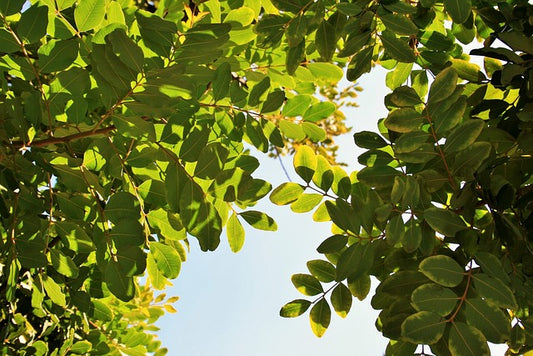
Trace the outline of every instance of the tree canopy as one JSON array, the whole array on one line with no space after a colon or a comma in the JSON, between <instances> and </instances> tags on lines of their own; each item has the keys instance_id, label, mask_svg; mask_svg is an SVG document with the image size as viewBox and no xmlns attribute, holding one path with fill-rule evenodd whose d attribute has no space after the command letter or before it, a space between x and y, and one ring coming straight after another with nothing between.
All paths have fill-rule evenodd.
<instances>
[{"instance_id":1,"label":"tree canopy","mask_svg":"<svg viewBox=\"0 0 533 356\"><path fill-rule=\"evenodd\" d=\"M253 206L267 195L275 205L289 205L295 213L314 211L313 220L332 223L332 233L316 248L325 259L308 261L309 274L293 274L292 282L308 299L296 299L281 308L282 317L296 317L308 312L313 333L321 337L329 325L332 309L343 318L349 313L353 298L364 299L369 293L371 275L379 281L371 306L381 311L375 326L390 340L387 355L412 355L420 344L439 355L488 355L488 342L508 344L511 355L533 350L533 239L533 157L533 6L522 0L380 0L220 0L196 1L170 0L11 0L0 2L0 141L0 302L2 354L53 355L82 354L129 355L166 354L156 337L153 323L178 300L161 292L178 275L193 238L205 252L217 249L223 235L234 253L244 247L244 223L260 230L276 231L276 221ZM363 169L349 173L335 162L335 136L347 132L341 108L356 95L354 87L342 92L335 87L344 76L353 83L378 64L388 70L384 103L389 112L386 118L376 118L377 132L356 132L354 143L365 151L357 158ZM294 153L294 168L300 180L275 187L255 174L261 153ZM482 68L470 61L470 55L484 59Z\"/></svg>"}]
</instances>

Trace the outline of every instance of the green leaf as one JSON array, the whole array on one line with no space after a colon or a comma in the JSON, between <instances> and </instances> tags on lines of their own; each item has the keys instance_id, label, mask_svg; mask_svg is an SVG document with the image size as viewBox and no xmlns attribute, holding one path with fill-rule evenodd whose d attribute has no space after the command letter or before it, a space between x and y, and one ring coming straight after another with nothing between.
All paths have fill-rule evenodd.
<instances>
[{"instance_id":1,"label":"green leaf","mask_svg":"<svg viewBox=\"0 0 533 356\"><path fill-rule=\"evenodd\" d=\"M433 126L438 137L443 136L451 129L457 126L461 121L467 108L467 101L465 96L460 96L457 101L450 106L447 110L443 111L439 109L433 112L432 116L433 122Z\"/></svg>"},{"instance_id":2,"label":"green leaf","mask_svg":"<svg viewBox=\"0 0 533 356\"><path fill-rule=\"evenodd\" d=\"M483 273L479 273L477 274L473 274L472 278L474 282L474 286L479 295L496 306L503 308L513 309L517 308L517 304L515 296L510 288L499 279Z\"/></svg>"},{"instance_id":3,"label":"green leaf","mask_svg":"<svg viewBox=\"0 0 533 356\"><path fill-rule=\"evenodd\" d=\"M165 185L162 181L149 179L144 182L138 186L138 190L139 194L144 201L146 203L150 204L155 207L160 207L166 205L166 192Z\"/></svg>"},{"instance_id":4,"label":"green leaf","mask_svg":"<svg viewBox=\"0 0 533 356\"><path fill-rule=\"evenodd\" d=\"M424 210L424 218L427 223L436 231L441 234L447 236L455 236L457 232L458 232L467 228L466 224L460 217L460 216L451 211L446 209L441 209L436 207L432 207Z\"/></svg>"},{"instance_id":5,"label":"green leaf","mask_svg":"<svg viewBox=\"0 0 533 356\"><path fill-rule=\"evenodd\" d=\"M186 235L185 230L178 216L169 211L160 208L156 210L152 210L149 212L147 217L151 227L155 229L159 233L167 239L174 240L178 240L185 239ZM144 242L144 234L140 234L142 235Z\"/></svg>"},{"instance_id":6,"label":"green leaf","mask_svg":"<svg viewBox=\"0 0 533 356\"><path fill-rule=\"evenodd\" d=\"M475 142L467 148L463 150L458 153L452 166L453 170L457 175L469 177L473 175L475 172L483 163L489 156L491 152L492 146L489 142Z\"/></svg>"},{"instance_id":7,"label":"green leaf","mask_svg":"<svg viewBox=\"0 0 533 356\"><path fill-rule=\"evenodd\" d=\"M390 130L402 133L410 132L416 130L421 126L422 122L422 115L414 109L410 108L401 108L390 112L384 122L385 127Z\"/></svg>"},{"instance_id":8,"label":"green leaf","mask_svg":"<svg viewBox=\"0 0 533 356\"><path fill-rule=\"evenodd\" d=\"M282 113L283 116L290 117L302 116L310 106L312 99L312 97L308 95L297 95L287 101L283 108Z\"/></svg>"},{"instance_id":9,"label":"green leaf","mask_svg":"<svg viewBox=\"0 0 533 356\"><path fill-rule=\"evenodd\" d=\"M118 29L113 31L105 37L106 44L110 44L112 47L115 54L121 62L137 73L141 72L144 64L144 55L141 48L122 30Z\"/></svg>"},{"instance_id":10,"label":"green leaf","mask_svg":"<svg viewBox=\"0 0 533 356\"><path fill-rule=\"evenodd\" d=\"M266 214L262 212L258 211L248 210L250 211L245 211L238 214L245 220L245 221L253 227L260 230L269 231L277 231L277 225L275 221L271 217Z\"/></svg>"},{"instance_id":11,"label":"green leaf","mask_svg":"<svg viewBox=\"0 0 533 356\"><path fill-rule=\"evenodd\" d=\"M315 43L317 50L321 56L321 60L328 62L330 61L336 49L336 45L335 28L324 19L319 25L316 31L315 39Z\"/></svg>"},{"instance_id":12,"label":"green leaf","mask_svg":"<svg viewBox=\"0 0 533 356\"><path fill-rule=\"evenodd\" d=\"M179 274L181 269L181 260L179 255L174 248L159 242L152 241L150 244L150 252L157 264L157 266L162 275L168 278L172 279L176 278Z\"/></svg>"},{"instance_id":13,"label":"green leaf","mask_svg":"<svg viewBox=\"0 0 533 356\"><path fill-rule=\"evenodd\" d=\"M360 301L364 300L370 291L371 285L371 279L369 275L365 274L357 278L348 278L347 283L348 281L348 287L352 295L359 299Z\"/></svg>"},{"instance_id":14,"label":"green leaf","mask_svg":"<svg viewBox=\"0 0 533 356\"><path fill-rule=\"evenodd\" d=\"M412 68L414 63L406 63L398 62L394 70L390 71L386 74L386 86L393 90L403 85L409 77L413 71Z\"/></svg>"},{"instance_id":15,"label":"green leaf","mask_svg":"<svg viewBox=\"0 0 533 356\"><path fill-rule=\"evenodd\" d=\"M135 116L113 115L112 118L118 132L125 137L136 138L144 138L150 141L155 141L155 129L153 123L144 120L143 118Z\"/></svg>"},{"instance_id":16,"label":"green leaf","mask_svg":"<svg viewBox=\"0 0 533 356\"><path fill-rule=\"evenodd\" d=\"M77 224L70 222L64 221L55 223L56 231L62 240L63 244L69 249L75 252L80 253L88 253L94 251L95 247L92 240L83 229L82 227Z\"/></svg>"},{"instance_id":17,"label":"green leaf","mask_svg":"<svg viewBox=\"0 0 533 356\"><path fill-rule=\"evenodd\" d=\"M344 235L333 235L322 242L317 248L317 252L324 254L337 252L346 247L346 245L348 241L348 236Z\"/></svg>"},{"instance_id":18,"label":"green leaf","mask_svg":"<svg viewBox=\"0 0 533 356\"><path fill-rule=\"evenodd\" d=\"M74 354L78 354L83 355L87 353L92 350L92 345L89 341L85 340L81 340L83 341L78 341L73 344L70 348L69 351Z\"/></svg>"},{"instance_id":19,"label":"green leaf","mask_svg":"<svg viewBox=\"0 0 533 356\"><path fill-rule=\"evenodd\" d=\"M312 179L317 166L317 160L316 155L313 149L305 145L299 146L294 157L293 163L296 172L305 182L309 183Z\"/></svg>"},{"instance_id":20,"label":"green leaf","mask_svg":"<svg viewBox=\"0 0 533 356\"><path fill-rule=\"evenodd\" d=\"M290 302L286 304L281 308L280 313L279 313L281 317L290 318L298 317L299 316L306 312L309 307L311 306L311 302L307 300L299 299Z\"/></svg>"},{"instance_id":21,"label":"green leaf","mask_svg":"<svg viewBox=\"0 0 533 356\"><path fill-rule=\"evenodd\" d=\"M94 307L92 310L92 314L91 315L94 319L102 321L109 321L113 319L113 311L108 307L106 303L100 300L94 299L93 298L92 303Z\"/></svg>"},{"instance_id":22,"label":"green leaf","mask_svg":"<svg viewBox=\"0 0 533 356\"><path fill-rule=\"evenodd\" d=\"M125 276L130 277L137 276L143 274L146 268L146 255L140 247L136 246L126 246L128 247L118 248L115 255L121 270Z\"/></svg>"},{"instance_id":23,"label":"green leaf","mask_svg":"<svg viewBox=\"0 0 533 356\"><path fill-rule=\"evenodd\" d=\"M315 304L311 310L310 315L310 320L311 328L314 334L318 337L323 336L328 327L330 323L331 317L331 310L326 300L323 298Z\"/></svg>"},{"instance_id":24,"label":"green leaf","mask_svg":"<svg viewBox=\"0 0 533 356\"><path fill-rule=\"evenodd\" d=\"M48 7L34 4L22 13L20 19L18 23L17 30L19 37L28 43L32 43L36 42L40 39L46 35L46 31L48 23Z\"/></svg>"},{"instance_id":25,"label":"green leaf","mask_svg":"<svg viewBox=\"0 0 533 356\"><path fill-rule=\"evenodd\" d=\"M135 196L127 192L117 192L110 197L104 211L105 213L105 217L111 221L111 222L116 223L121 219L126 218L135 219L140 217L140 210L139 203Z\"/></svg>"},{"instance_id":26,"label":"green leaf","mask_svg":"<svg viewBox=\"0 0 533 356\"><path fill-rule=\"evenodd\" d=\"M170 207L172 212L179 212L179 204L183 189L185 185L189 180L187 174L182 166L178 164L169 164L166 170L165 188L166 190L166 199Z\"/></svg>"},{"instance_id":27,"label":"green leaf","mask_svg":"<svg viewBox=\"0 0 533 356\"><path fill-rule=\"evenodd\" d=\"M371 31L366 31L366 32L355 34L350 35L344 45L344 48L338 53L338 57L342 58L343 57L347 57L352 55L360 51L362 47L367 44L371 37ZM338 7L344 4L339 3L337 7ZM355 5L354 3L349 5Z\"/></svg>"},{"instance_id":28,"label":"green leaf","mask_svg":"<svg viewBox=\"0 0 533 356\"><path fill-rule=\"evenodd\" d=\"M74 11L74 18L78 31L85 32L95 28L104 20L106 9L106 3L98 0L80 0Z\"/></svg>"},{"instance_id":29,"label":"green leaf","mask_svg":"<svg viewBox=\"0 0 533 356\"><path fill-rule=\"evenodd\" d=\"M272 4L277 8L280 10L294 13L298 13L307 3L307 1L303 0L271 0Z\"/></svg>"},{"instance_id":30,"label":"green leaf","mask_svg":"<svg viewBox=\"0 0 533 356\"><path fill-rule=\"evenodd\" d=\"M2 48L2 52L7 53L12 53L17 51L20 50L20 46L13 36L10 32L4 29L0 29L0 48Z\"/></svg>"},{"instance_id":31,"label":"green leaf","mask_svg":"<svg viewBox=\"0 0 533 356\"><path fill-rule=\"evenodd\" d=\"M323 198L323 194L306 194L304 193L294 202L290 205L291 211L298 213L303 213L308 212L315 208L316 206L320 204Z\"/></svg>"},{"instance_id":32,"label":"green leaf","mask_svg":"<svg viewBox=\"0 0 533 356\"><path fill-rule=\"evenodd\" d=\"M286 59L286 70L289 75L293 75L298 67L299 67L301 63L305 58L305 41L303 40L296 46L288 48Z\"/></svg>"},{"instance_id":33,"label":"green leaf","mask_svg":"<svg viewBox=\"0 0 533 356\"><path fill-rule=\"evenodd\" d=\"M358 243L354 243L345 251L341 255L337 263L336 280L341 281L348 277L357 278L367 273L372 267L374 263L374 245L370 243L364 244Z\"/></svg>"},{"instance_id":34,"label":"green leaf","mask_svg":"<svg viewBox=\"0 0 533 356\"><path fill-rule=\"evenodd\" d=\"M317 80L322 81L329 83L336 83L343 78L343 70L336 65L332 63L322 62L307 63L307 68Z\"/></svg>"},{"instance_id":35,"label":"green leaf","mask_svg":"<svg viewBox=\"0 0 533 356\"><path fill-rule=\"evenodd\" d=\"M409 63L414 62L416 59L414 51L409 45L407 39L402 39L398 38L392 33L388 31L384 31L380 37L383 45L387 53L394 59L400 62Z\"/></svg>"},{"instance_id":36,"label":"green leaf","mask_svg":"<svg viewBox=\"0 0 533 356\"><path fill-rule=\"evenodd\" d=\"M448 135L444 149L445 152L450 153L460 151L467 148L474 143L481 133L481 132L485 126L485 122L481 120L472 119L467 121L461 125L457 127Z\"/></svg>"},{"instance_id":37,"label":"green leaf","mask_svg":"<svg viewBox=\"0 0 533 356\"><path fill-rule=\"evenodd\" d=\"M14 14L20 11L22 8L26 1L24 0L5 0L1 2L0 3L0 13L1 13L5 16L9 16Z\"/></svg>"},{"instance_id":38,"label":"green leaf","mask_svg":"<svg viewBox=\"0 0 533 356\"><path fill-rule=\"evenodd\" d=\"M135 293L135 285L133 281L133 277L129 277L122 269L121 264L112 260L107 263L104 276L107 286L112 294L121 300L125 302L129 301L134 297Z\"/></svg>"},{"instance_id":39,"label":"green leaf","mask_svg":"<svg viewBox=\"0 0 533 356\"><path fill-rule=\"evenodd\" d=\"M418 311L430 311L444 317L449 314L454 310L459 298L452 290L435 284L429 283L421 286L414 290L411 297L413 307Z\"/></svg>"},{"instance_id":40,"label":"green leaf","mask_svg":"<svg viewBox=\"0 0 533 356\"><path fill-rule=\"evenodd\" d=\"M63 252L56 249L50 249L50 261L55 270L61 274L69 278L77 278L79 271L78 267L71 258L63 253Z\"/></svg>"},{"instance_id":41,"label":"green leaf","mask_svg":"<svg viewBox=\"0 0 533 356\"><path fill-rule=\"evenodd\" d=\"M224 20L224 22L229 23L234 23L239 25L239 27L243 27L247 26L252 23L255 17L255 11L249 7L244 6L236 9L231 10L227 15Z\"/></svg>"},{"instance_id":42,"label":"green leaf","mask_svg":"<svg viewBox=\"0 0 533 356\"><path fill-rule=\"evenodd\" d=\"M353 298L349 288L342 283L339 283L333 290L331 296L331 303L335 311L340 317L345 318L349 312L351 308Z\"/></svg>"},{"instance_id":43,"label":"green leaf","mask_svg":"<svg viewBox=\"0 0 533 356\"><path fill-rule=\"evenodd\" d=\"M49 73L65 69L71 65L78 56L78 42L73 39L68 40L62 40L58 41L52 40L38 49L39 58L37 62L42 73Z\"/></svg>"},{"instance_id":44,"label":"green leaf","mask_svg":"<svg viewBox=\"0 0 533 356\"><path fill-rule=\"evenodd\" d=\"M509 339L511 332L511 325L509 316L500 309L484 300L475 298L477 299L465 299L464 310L466 318L466 322L470 325L476 328L482 332L488 341L495 343L501 343Z\"/></svg>"},{"instance_id":45,"label":"green leaf","mask_svg":"<svg viewBox=\"0 0 533 356\"><path fill-rule=\"evenodd\" d=\"M362 148L373 149L381 148L387 146L387 142L378 134L374 132L368 131L363 131L354 134L354 140L356 145Z\"/></svg>"},{"instance_id":46,"label":"green leaf","mask_svg":"<svg viewBox=\"0 0 533 356\"><path fill-rule=\"evenodd\" d=\"M236 213L233 213L230 217L227 223L226 230L229 244L232 252L236 252L240 251L244 243L245 235L245 231L241 223L238 218Z\"/></svg>"},{"instance_id":47,"label":"green leaf","mask_svg":"<svg viewBox=\"0 0 533 356\"><path fill-rule=\"evenodd\" d=\"M312 296L320 294L324 292L322 286L317 278L311 275L307 274L294 274L291 278L291 280L296 289L301 293L308 296Z\"/></svg>"},{"instance_id":48,"label":"green leaf","mask_svg":"<svg viewBox=\"0 0 533 356\"><path fill-rule=\"evenodd\" d=\"M304 121L312 122L316 122L321 120L327 118L335 112L336 108L335 104L331 102L325 101L327 102L320 102L316 104L311 105L305 112L303 116Z\"/></svg>"},{"instance_id":49,"label":"green leaf","mask_svg":"<svg viewBox=\"0 0 533 356\"><path fill-rule=\"evenodd\" d=\"M209 144L203 148L198 158L194 173L195 176L204 179L214 179L217 175L223 168L229 153L229 151L221 144L217 142Z\"/></svg>"},{"instance_id":50,"label":"green leaf","mask_svg":"<svg viewBox=\"0 0 533 356\"><path fill-rule=\"evenodd\" d=\"M450 330L448 346L452 355L490 355L490 351L488 346L487 341L481 331L480 331L474 327L461 322L453 322Z\"/></svg>"},{"instance_id":51,"label":"green leaf","mask_svg":"<svg viewBox=\"0 0 533 356\"><path fill-rule=\"evenodd\" d=\"M307 266L311 274L315 277L321 282L326 283L332 282L335 278L335 268L330 262L322 260L312 260L307 262Z\"/></svg>"},{"instance_id":52,"label":"green leaf","mask_svg":"<svg viewBox=\"0 0 533 356\"><path fill-rule=\"evenodd\" d=\"M416 90L408 86L401 86L396 88L391 95L390 99L392 103L399 107L408 107L420 104L422 101Z\"/></svg>"},{"instance_id":53,"label":"green leaf","mask_svg":"<svg viewBox=\"0 0 533 356\"><path fill-rule=\"evenodd\" d=\"M57 304L57 305L62 307L66 307L66 296L62 289L60 285L55 282L51 277L44 275L42 278L42 284L46 293L53 303Z\"/></svg>"},{"instance_id":54,"label":"green leaf","mask_svg":"<svg viewBox=\"0 0 533 356\"><path fill-rule=\"evenodd\" d=\"M270 198L271 202L277 205L286 205L294 202L302 195L304 191L304 187L299 184L291 182L287 182L282 184L272 191Z\"/></svg>"},{"instance_id":55,"label":"green leaf","mask_svg":"<svg viewBox=\"0 0 533 356\"><path fill-rule=\"evenodd\" d=\"M475 256L476 263L480 266L482 271L488 275L499 279L506 283L510 283L511 279L504 268L499 258L488 252L478 251Z\"/></svg>"},{"instance_id":56,"label":"green leaf","mask_svg":"<svg viewBox=\"0 0 533 356\"><path fill-rule=\"evenodd\" d=\"M395 169L389 166L375 166L373 167L366 167L357 173L357 177L360 181L377 188L388 187L392 186L394 183L394 177L402 174Z\"/></svg>"},{"instance_id":57,"label":"green leaf","mask_svg":"<svg viewBox=\"0 0 533 356\"><path fill-rule=\"evenodd\" d=\"M305 139L306 135L303 129L302 125L286 120L281 120L279 123L279 127L282 133L288 138L298 141Z\"/></svg>"},{"instance_id":58,"label":"green leaf","mask_svg":"<svg viewBox=\"0 0 533 356\"><path fill-rule=\"evenodd\" d=\"M485 75L480 71L480 67L476 64L463 59L459 59L451 58L452 66L457 72L459 77L473 83L480 83L486 80Z\"/></svg>"},{"instance_id":59,"label":"green leaf","mask_svg":"<svg viewBox=\"0 0 533 356\"><path fill-rule=\"evenodd\" d=\"M348 65L346 77L349 81L355 82L362 74L370 72L372 64L372 60L374 48L375 47L371 46L360 51L355 55L351 59Z\"/></svg>"},{"instance_id":60,"label":"green leaf","mask_svg":"<svg viewBox=\"0 0 533 356\"><path fill-rule=\"evenodd\" d=\"M463 281L465 273L463 268L453 259L445 255L438 255L434 256L428 257L421 262L418 269L427 277L434 282L445 287L454 287L458 285Z\"/></svg>"},{"instance_id":61,"label":"green leaf","mask_svg":"<svg viewBox=\"0 0 533 356\"><path fill-rule=\"evenodd\" d=\"M400 35L416 35L418 31L417 27L409 18L404 15L398 14L389 13L380 17L383 23L387 28L389 30Z\"/></svg>"},{"instance_id":62,"label":"green leaf","mask_svg":"<svg viewBox=\"0 0 533 356\"><path fill-rule=\"evenodd\" d=\"M405 224L406 228L403 236L400 229L400 235L402 235L401 241L403 247L406 252L410 253L415 251L419 248L422 241L422 230L419 221L413 217Z\"/></svg>"},{"instance_id":63,"label":"green leaf","mask_svg":"<svg viewBox=\"0 0 533 356\"><path fill-rule=\"evenodd\" d=\"M215 74L215 78L212 83L213 95L215 102L229 95L229 88L232 77L231 76L231 68L230 63L224 62L216 69Z\"/></svg>"},{"instance_id":64,"label":"green leaf","mask_svg":"<svg viewBox=\"0 0 533 356\"><path fill-rule=\"evenodd\" d=\"M466 22L471 12L471 6L472 8L471 0L444 0L444 5L446 10L454 22L460 24Z\"/></svg>"},{"instance_id":65,"label":"green leaf","mask_svg":"<svg viewBox=\"0 0 533 356\"><path fill-rule=\"evenodd\" d=\"M457 72L452 67L448 67L440 72L435 78L430 88L428 103L428 105L432 105L445 100L452 95L455 90L457 84L458 76Z\"/></svg>"},{"instance_id":66,"label":"green leaf","mask_svg":"<svg viewBox=\"0 0 533 356\"><path fill-rule=\"evenodd\" d=\"M442 317L435 313L428 311L421 311L406 318L401 325L401 332L404 339L415 344L425 344L430 345L436 343L443 336L446 324L446 322Z\"/></svg>"}]
</instances>

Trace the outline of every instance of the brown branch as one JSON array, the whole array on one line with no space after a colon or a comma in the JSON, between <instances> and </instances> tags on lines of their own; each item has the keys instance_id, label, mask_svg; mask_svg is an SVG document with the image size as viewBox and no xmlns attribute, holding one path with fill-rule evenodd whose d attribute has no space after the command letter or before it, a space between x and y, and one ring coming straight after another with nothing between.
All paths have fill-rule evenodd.
<instances>
[{"instance_id":1,"label":"brown branch","mask_svg":"<svg viewBox=\"0 0 533 356\"><path fill-rule=\"evenodd\" d=\"M62 143L66 143L74 140L97 135L104 135L111 131L115 130L117 128L113 125L107 127L98 129L81 132L75 134L69 135L62 137L52 137L45 139L34 141L32 143L28 144L22 141L14 141L11 143L13 147L17 148L30 147L41 147L54 144Z\"/></svg>"}]
</instances>

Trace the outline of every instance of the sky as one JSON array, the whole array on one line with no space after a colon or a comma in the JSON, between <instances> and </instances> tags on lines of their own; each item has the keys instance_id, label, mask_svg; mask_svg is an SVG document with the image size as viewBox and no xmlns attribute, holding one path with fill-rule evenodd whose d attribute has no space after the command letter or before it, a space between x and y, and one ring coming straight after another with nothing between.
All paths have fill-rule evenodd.
<instances>
[{"instance_id":1,"label":"sky","mask_svg":"<svg viewBox=\"0 0 533 356\"><path fill-rule=\"evenodd\" d=\"M161 329L159 334L164 346L169 349L169 355L220 356L286 356L357 355L374 356L383 355L388 342L374 326L379 312L370 307L371 292L367 299L361 302L354 298L351 311L344 320L333 312L330 326L322 338L315 337L310 329L308 313L293 319L280 318L279 310L285 303L298 298L306 298L295 289L290 280L291 275L297 273L308 273L306 261L323 257L316 252L316 247L331 234L329 223L317 223L312 220L311 214L295 214L287 207L275 206L266 198L253 209L264 211L274 218L278 225L278 232L265 232L247 228L245 245L238 254L231 253L223 232L221 246L214 252L207 253L201 252L196 241L191 238L191 250L179 276L168 290L166 295L176 295L181 298L175 305L178 313L165 315L157 324ZM387 114L382 100L389 91L385 86L385 72L381 67L377 67L360 79L359 84L363 89L356 100L358 107L345 109L347 125L353 128L352 132L338 139L340 150L340 160L348 164L347 172L358 169L357 156L363 152L358 151L353 141L352 134L364 130L377 131L377 120ZM275 187L287 180L279 161L266 158L261 160L261 166L254 176L269 181ZM292 170L292 158L286 157L283 161L292 179L298 182L297 176ZM490 347L494 355L503 355L506 347Z\"/></svg>"}]
</instances>

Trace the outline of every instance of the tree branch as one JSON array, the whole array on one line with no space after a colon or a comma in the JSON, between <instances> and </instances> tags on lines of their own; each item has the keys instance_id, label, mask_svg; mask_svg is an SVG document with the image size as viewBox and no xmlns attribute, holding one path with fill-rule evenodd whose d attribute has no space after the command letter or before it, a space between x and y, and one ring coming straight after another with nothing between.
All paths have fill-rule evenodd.
<instances>
[{"instance_id":1,"label":"tree branch","mask_svg":"<svg viewBox=\"0 0 533 356\"><path fill-rule=\"evenodd\" d=\"M104 135L111 131L115 130L117 128L113 125L95 130L86 131L62 137L52 137L45 139L34 141L28 144L22 141L13 141L12 146L16 148L29 147L41 147L53 144L64 143L83 138L98 135Z\"/></svg>"}]
</instances>

